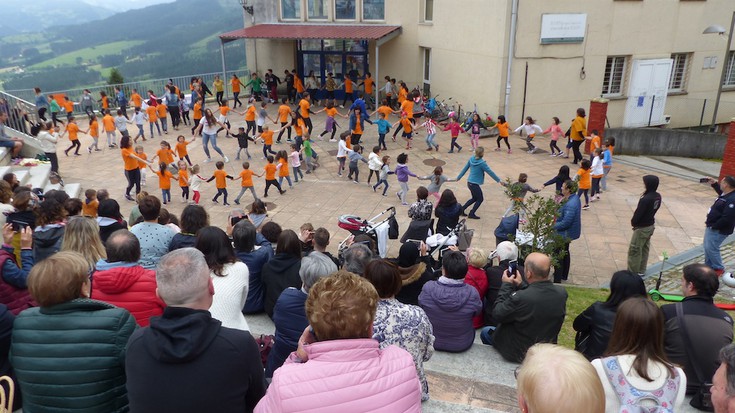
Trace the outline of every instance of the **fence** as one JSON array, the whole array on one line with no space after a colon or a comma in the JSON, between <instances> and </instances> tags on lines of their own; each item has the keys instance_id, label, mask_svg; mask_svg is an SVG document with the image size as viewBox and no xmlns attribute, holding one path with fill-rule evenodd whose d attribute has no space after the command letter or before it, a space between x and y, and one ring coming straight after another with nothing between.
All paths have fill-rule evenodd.
<instances>
[{"instance_id":1,"label":"fence","mask_svg":"<svg viewBox=\"0 0 735 413\"><path fill-rule=\"evenodd\" d=\"M39 118L34 104L30 102L0 91L0 111L8 114L8 119L5 126L27 135L31 135L30 130L31 125L38 123Z\"/></svg>"}]
</instances>

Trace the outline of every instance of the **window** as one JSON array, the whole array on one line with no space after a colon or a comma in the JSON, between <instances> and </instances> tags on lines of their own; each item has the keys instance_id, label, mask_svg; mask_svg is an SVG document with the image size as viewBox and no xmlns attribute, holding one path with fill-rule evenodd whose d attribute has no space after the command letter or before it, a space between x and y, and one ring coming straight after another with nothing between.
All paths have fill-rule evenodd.
<instances>
[{"instance_id":1,"label":"window","mask_svg":"<svg viewBox=\"0 0 735 413\"><path fill-rule=\"evenodd\" d=\"M363 0L363 20L385 20L385 0Z\"/></svg>"},{"instance_id":2,"label":"window","mask_svg":"<svg viewBox=\"0 0 735 413\"><path fill-rule=\"evenodd\" d=\"M422 21L425 22L432 22L433 20L433 0L423 0L423 10Z\"/></svg>"},{"instance_id":3,"label":"window","mask_svg":"<svg viewBox=\"0 0 735 413\"><path fill-rule=\"evenodd\" d=\"M308 0L307 3L308 19L325 20L329 18L328 7L328 0Z\"/></svg>"},{"instance_id":4,"label":"window","mask_svg":"<svg viewBox=\"0 0 735 413\"><path fill-rule=\"evenodd\" d=\"M731 50L728 54L728 57L725 62L727 66L725 75L723 83L723 87L735 87L735 52Z\"/></svg>"},{"instance_id":5,"label":"window","mask_svg":"<svg viewBox=\"0 0 735 413\"><path fill-rule=\"evenodd\" d=\"M673 61L670 78L669 87L669 92L683 92L686 88L686 81L688 70L689 58L689 54L685 53L681 53L677 54L672 54L671 57Z\"/></svg>"},{"instance_id":6,"label":"window","mask_svg":"<svg viewBox=\"0 0 735 413\"><path fill-rule=\"evenodd\" d=\"M301 20L301 0L281 0L281 18L285 20Z\"/></svg>"},{"instance_id":7,"label":"window","mask_svg":"<svg viewBox=\"0 0 735 413\"><path fill-rule=\"evenodd\" d=\"M602 87L602 95L609 96L618 96L622 95L626 62L626 56L614 56L607 58L604 75L604 79Z\"/></svg>"},{"instance_id":8,"label":"window","mask_svg":"<svg viewBox=\"0 0 735 413\"><path fill-rule=\"evenodd\" d=\"M356 0L335 0L335 19L340 20L356 20Z\"/></svg>"},{"instance_id":9,"label":"window","mask_svg":"<svg viewBox=\"0 0 735 413\"><path fill-rule=\"evenodd\" d=\"M430 84L431 62L431 48L421 48L423 52L423 88L425 94L429 94Z\"/></svg>"}]
</instances>

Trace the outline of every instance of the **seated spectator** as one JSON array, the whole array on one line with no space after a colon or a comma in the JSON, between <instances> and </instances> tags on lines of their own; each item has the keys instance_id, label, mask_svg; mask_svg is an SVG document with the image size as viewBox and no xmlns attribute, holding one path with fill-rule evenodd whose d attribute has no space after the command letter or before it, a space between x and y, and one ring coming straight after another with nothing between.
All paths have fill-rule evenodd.
<instances>
[{"instance_id":1,"label":"seated spectator","mask_svg":"<svg viewBox=\"0 0 735 413\"><path fill-rule=\"evenodd\" d=\"M36 264L28 277L28 285L31 295L40 307L25 310L15 319L11 348L11 362L15 370L23 397L24 410L31 412L69 411L88 412L119 412L128 411L125 382L125 349L130 336L136 328L135 320L128 311L103 302L89 299L90 291L89 267L85 259L74 251L59 252Z\"/></svg>"},{"instance_id":2,"label":"seated spectator","mask_svg":"<svg viewBox=\"0 0 735 413\"><path fill-rule=\"evenodd\" d=\"M541 343L533 345L528 351L523 363L517 372L518 401L521 412L545 413L570 412L605 413L605 395L601 382L594 369L578 352L557 345Z\"/></svg>"},{"instance_id":3,"label":"seated spectator","mask_svg":"<svg viewBox=\"0 0 735 413\"><path fill-rule=\"evenodd\" d=\"M160 200L154 196L146 196L139 201L138 205L144 221L140 223L133 225L130 231L138 237L141 247L141 254L140 265L147 269L154 269L157 264L159 259L168 252L168 248L173 237L174 233L171 229L158 223L161 206Z\"/></svg>"},{"instance_id":4,"label":"seated spectator","mask_svg":"<svg viewBox=\"0 0 735 413\"><path fill-rule=\"evenodd\" d=\"M249 331L249 326L242 312L248 295L249 276L248 267L244 263L237 260L234 250L228 236L221 228L209 226L198 231L195 247L203 253L210 270L210 275L213 279L214 295L210 312L212 317L222 322L223 327Z\"/></svg>"},{"instance_id":5,"label":"seated spectator","mask_svg":"<svg viewBox=\"0 0 735 413\"><path fill-rule=\"evenodd\" d=\"M263 267L261 276L264 288L264 308L266 313L272 320L274 307L278 298L285 289L289 287L300 288L302 283L299 273L301 261L301 245L295 232L291 230L285 230L279 235L275 254Z\"/></svg>"},{"instance_id":6,"label":"seated spectator","mask_svg":"<svg viewBox=\"0 0 735 413\"><path fill-rule=\"evenodd\" d=\"M0 299L0 303L4 304L12 314L17 315L22 311L34 305L33 301L27 288L27 278L34 264L32 249L32 231L30 227L26 227L19 231L20 235L20 247L21 267L17 264L15 251L13 247L13 239L16 232L13 231L12 224L5 224L3 227L3 245L0 251Z\"/></svg>"},{"instance_id":7,"label":"seated spectator","mask_svg":"<svg viewBox=\"0 0 735 413\"><path fill-rule=\"evenodd\" d=\"M438 279L433 268L434 262L428 253L426 245L423 242L420 246L413 242L407 242L401 245L397 260L392 261L398 265L402 281L402 289L396 294L396 299L404 304L417 305L419 304L418 298L424 285L429 281Z\"/></svg>"},{"instance_id":8,"label":"seated spectator","mask_svg":"<svg viewBox=\"0 0 735 413\"><path fill-rule=\"evenodd\" d=\"M166 226L169 228L176 234L182 232L179 226L179 222L176 216L172 214L165 208L161 208L158 219L158 224Z\"/></svg>"},{"instance_id":9,"label":"seated spectator","mask_svg":"<svg viewBox=\"0 0 735 413\"><path fill-rule=\"evenodd\" d=\"M13 193L11 189L9 184L4 180L0 180L0 226L5 225L6 221L7 214L11 213L15 211L15 209L12 204L12 199Z\"/></svg>"},{"instance_id":10,"label":"seated spectator","mask_svg":"<svg viewBox=\"0 0 735 413\"><path fill-rule=\"evenodd\" d=\"M269 221L264 223L259 227L256 225L260 233L271 245L274 250L274 252L277 245L278 239L283 230L280 225L272 221Z\"/></svg>"},{"instance_id":11,"label":"seated spectator","mask_svg":"<svg viewBox=\"0 0 735 413\"><path fill-rule=\"evenodd\" d=\"M4 304L0 304L0 376L9 376L14 383L18 382L9 359L9 353L11 344L11 340L15 316ZM22 407L22 394L16 386L13 402L10 411L15 411ZM7 396L9 391L7 383L3 381L2 386Z\"/></svg>"},{"instance_id":12,"label":"seated spectator","mask_svg":"<svg viewBox=\"0 0 735 413\"><path fill-rule=\"evenodd\" d=\"M266 206L264 202L260 200L255 200L251 205L247 213L248 219L257 229L261 229L262 226L270 221L268 219ZM275 245L276 241L270 241Z\"/></svg>"},{"instance_id":13,"label":"seated spectator","mask_svg":"<svg viewBox=\"0 0 735 413\"><path fill-rule=\"evenodd\" d=\"M140 209L140 203L144 198L150 195L145 191L140 191L136 196L136 204L132 208L128 220L129 225L133 226L137 222L139 218L143 218Z\"/></svg>"},{"instance_id":14,"label":"seated spectator","mask_svg":"<svg viewBox=\"0 0 735 413\"><path fill-rule=\"evenodd\" d=\"M90 269L94 269L98 261L106 258L106 252L99 235L99 227L94 219L90 217L80 216L75 216L69 218L66 224L64 235L61 245L61 251L73 251L78 253L84 257L88 264Z\"/></svg>"},{"instance_id":15,"label":"seated spectator","mask_svg":"<svg viewBox=\"0 0 735 413\"><path fill-rule=\"evenodd\" d=\"M430 359L434 351L434 338L431 321L421 307L404 304L395 299L396 293L400 290L402 282L398 269L395 265L383 260L378 259L373 261L366 267L364 277L375 287L379 297L373 329L373 338L379 342L382 349L395 345L407 351L412 355L421 386L422 401L429 400L429 389L423 366L424 362Z\"/></svg>"},{"instance_id":16,"label":"seated spectator","mask_svg":"<svg viewBox=\"0 0 735 413\"><path fill-rule=\"evenodd\" d=\"M108 190L103 188L104 189L101 189L97 190L97 200L101 203L105 200L110 199L109 192Z\"/></svg>"},{"instance_id":17,"label":"seated spectator","mask_svg":"<svg viewBox=\"0 0 735 413\"><path fill-rule=\"evenodd\" d=\"M146 269L138 265L140 257L140 245L137 237L127 230L123 229L111 234L105 247L106 257L95 264L96 270L93 275L93 281L92 298L102 301L127 310L132 314L139 326L148 326L151 317L161 315L165 306L156 293L155 271Z\"/></svg>"},{"instance_id":18,"label":"seated spectator","mask_svg":"<svg viewBox=\"0 0 735 413\"><path fill-rule=\"evenodd\" d=\"M319 279L337 271L337 266L326 256L317 252L313 252L302 258L299 274L303 283L301 289L290 287L284 290L278 299L274 308L273 320L275 327L275 343L269 355L265 373L266 378L272 377L274 371L280 367L292 352L297 350L298 340L309 323L307 319L304 306L310 289Z\"/></svg>"},{"instance_id":19,"label":"seated spectator","mask_svg":"<svg viewBox=\"0 0 735 413\"><path fill-rule=\"evenodd\" d=\"M100 200L100 205L98 209L98 213L97 222L100 228L100 238L104 245L108 238L112 233L122 229L128 230L128 226L120 212L120 207L117 201L113 199Z\"/></svg>"},{"instance_id":20,"label":"seated spectator","mask_svg":"<svg viewBox=\"0 0 735 413\"><path fill-rule=\"evenodd\" d=\"M432 219L433 205L428 199L429 192L425 186L419 186L416 191L417 197L417 201L410 205L408 212L408 217L415 221L426 221Z\"/></svg>"},{"instance_id":21,"label":"seated spectator","mask_svg":"<svg viewBox=\"0 0 735 413\"><path fill-rule=\"evenodd\" d=\"M366 266L373 258L373 253L370 247L358 241L352 244L344 251L343 256L344 262L343 269L357 275L362 275Z\"/></svg>"},{"instance_id":22,"label":"seated spectator","mask_svg":"<svg viewBox=\"0 0 735 413\"><path fill-rule=\"evenodd\" d=\"M704 264L690 264L683 268L682 284L684 299L680 304L668 304L661 307L664 315L665 328L664 345L667 358L673 363L683 367L686 374L688 395L698 391L704 381L708 382L719 366L719 349L733 342L733 321L729 314L714 305L713 299L719 288L719 279L714 270ZM676 306L681 306L683 320L678 316ZM694 366L695 362L698 366L702 377L698 378ZM690 342L689 346L684 344L685 334ZM686 334L682 328L682 320L685 324Z\"/></svg>"},{"instance_id":23,"label":"seated spectator","mask_svg":"<svg viewBox=\"0 0 735 413\"><path fill-rule=\"evenodd\" d=\"M260 313L264 311L264 289L262 281L262 272L263 266L274 256L274 251L269 242L265 241L263 245L256 245L258 233L254 225L249 220L241 220L234 226L232 236L237 258L248 266L249 274L249 285L247 298L243 309L243 313L248 314Z\"/></svg>"},{"instance_id":24,"label":"seated spectator","mask_svg":"<svg viewBox=\"0 0 735 413\"><path fill-rule=\"evenodd\" d=\"M314 249L315 251L320 252L329 257L333 261L335 265L339 267L339 260L326 250L329 244L329 241L331 236L329 232L326 228L320 227L315 230L313 239Z\"/></svg>"},{"instance_id":25,"label":"seated spectator","mask_svg":"<svg viewBox=\"0 0 735 413\"><path fill-rule=\"evenodd\" d=\"M720 365L712 379L711 398L715 413L731 413L735 412L735 344L730 344L721 349L720 354Z\"/></svg>"},{"instance_id":26,"label":"seated spectator","mask_svg":"<svg viewBox=\"0 0 735 413\"><path fill-rule=\"evenodd\" d=\"M63 206L66 212L68 217L74 216L81 215L82 211L83 203L80 198L70 198L64 202Z\"/></svg>"},{"instance_id":27,"label":"seated spectator","mask_svg":"<svg viewBox=\"0 0 735 413\"><path fill-rule=\"evenodd\" d=\"M615 272L610 282L610 294L605 302L595 302L574 319L573 327L577 332L575 349L583 354L589 360L601 357L608 346L618 306L629 297L646 297L646 291L644 283L640 276L626 270Z\"/></svg>"},{"instance_id":28,"label":"seated spectator","mask_svg":"<svg viewBox=\"0 0 735 413\"><path fill-rule=\"evenodd\" d=\"M498 259L498 264L491 266L486 269L486 275L488 282L488 287L485 295L483 298L483 321L485 326L491 326L496 327L498 323L492 316L492 312L499 292L503 283L502 281L503 273L507 270L511 261L517 264L518 252L518 248L513 242L507 241L502 241L497 245L496 250L492 252L490 256L491 260ZM524 266L518 265L519 273L524 274Z\"/></svg>"},{"instance_id":29,"label":"seated spectator","mask_svg":"<svg viewBox=\"0 0 735 413\"><path fill-rule=\"evenodd\" d=\"M169 246L169 251L187 247L194 247L196 240L196 235L199 230L209 225L209 216L205 209L199 205L187 205L184 209L181 215L180 228L182 230L174 235Z\"/></svg>"},{"instance_id":30,"label":"seated spectator","mask_svg":"<svg viewBox=\"0 0 735 413\"><path fill-rule=\"evenodd\" d=\"M664 323L663 312L647 297L632 297L620 304L617 311L610 342L603 358L593 360L592 364L596 370L604 388L606 400L606 412L638 411L641 407L650 409L656 406L664 406L668 411L679 412L684 399L687 379L682 369L669 362L663 349L664 333Z\"/></svg>"},{"instance_id":31,"label":"seated spectator","mask_svg":"<svg viewBox=\"0 0 735 413\"><path fill-rule=\"evenodd\" d=\"M18 187L18 189L14 191L12 202L15 211L7 214L6 222L11 223L15 223L20 226L27 226L34 230L36 226L36 216L35 211L38 207L40 201L37 195L31 191L26 187Z\"/></svg>"},{"instance_id":32,"label":"seated spectator","mask_svg":"<svg viewBox=\"0 0 735 413\"><path fill-rule=\"evenodd\" d=\"M152 319L150 326L136 330L127 345L126 364L128 396L131 412L144 413L216 412L221 413L239 413L252 411L265 392L265 385L258 347L249 332L224 327L206 311L211 307L214 291L208 266L202 253L194 248L182 248L167 254L160 260L156 272L158 294L166 304L163 316Z\"/></svg>"},{"instance_id":33,"label":"seated spectator","mask_svg":"<svg viewBox=\"0 0 735 413\"><path fill-rule=\"evenodd\" d=\"M301 244L302 251L302 255L306 255L310 252L314 250L313 242L314 234L314 226L310 223L305 223L301 225L299 233L299 240Z\"/></svg>"},{"instance_id":34,"label":"seated spectator","mask_svg":"<svg viewBox=\"0 0 735 413\"><path fill-rule=\"evenodd\" d=\"M463 254L455 249L445 252L442 262L442 276L436 281L430 281L425 284L418 299L419 303L428 316L433 328L433 332L436 338L434 348L441 351L456 352L463 352L471 347L475 336L475 332L472 323L473 317L481 313L482 309L482 303L476 289L464 282L468 267L467 262Z\"/></svg>"},{"instance_id":35,"label":"seated spectator","mask_svg":"<svg viewBox=\"0 0 735 413\"><path fill-rule=\"evenodd\" d=\"M420 386L413 361L409 353L395 346L379 350L379 343L371 338L378 297L374 287L367 280L343 270L317 281L310 290L305 307L310 326L302 334L297 351L291 354L282 367L275 371L272 382L265 396L255 408L255 413L321 411L333 411L354 412L360 411L403 412L421 412L421 397Z\"/></svg>"},{"instance_id":36,"label":"seated spectator","mask_svg":"<svg viewBox=\"0 0 735 413\"><path fill-rule=\"evenodd\" d=\"M52 198L48 198L41 202L36 210L36 227L33 234L33 251L34 261L37 263L60 250L65 230L65 226L66 212L61 204Z\"/></svg>"},{"instance_id":37,"label":"seated spectator","mask_svg":"<svg viewBox=\"0 0 735 413\"><path fill-rule=\"evenodd\" d=\"M503 275L503 284L496 300L492 315L499 323L497 329L486 327L481 331L481 337L484 344L492 345L507 361L522 362L528 348L537 343L544 342L556 344L566 312L567 291L562 288L555 286L549 278L551 262L548 256L534 252L526 257L524 270L528 287L520 289L523 284L523 280L519 271L511 275L506 271Z\"/></svg>"},{"instance_id":38,"label":"seated spectator","mask_svg":"<svg viewBox=\"0 0 735 413\"><path fill-rule=\"evenodd\" d=\"M446 236L457 226L462 212L462 205L458 203L452 190L446 188L442 193L440 198L434 210L434 213L437 219L436 232Z\"/></svg>"},{"instance_id":39,"label":"seated spectator","mask_svg":"<svg viewBox=\"0 0 735 413\"><path fill-rule=\"evenodd\" d=\"M486 295L488 288L488 279L485 270L488 260L488 254L482 249L471 247L467 252L468 270L464 280L466 284L470 285L477 290L481 300L481 302ZM473 318L473 328L477 329L483 326L483 314L482 312Z\"/></svg>"}]
</instances>

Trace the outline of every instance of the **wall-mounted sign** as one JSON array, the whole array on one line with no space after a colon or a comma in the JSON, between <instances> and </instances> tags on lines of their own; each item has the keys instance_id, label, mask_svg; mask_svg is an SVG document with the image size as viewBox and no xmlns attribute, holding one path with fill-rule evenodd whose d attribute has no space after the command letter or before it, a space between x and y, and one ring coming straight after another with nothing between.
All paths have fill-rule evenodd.
<instances>
[{"instance_id":1,"label":"wall-mounted sign","mask_svg":"<svg viewBox=\"0 0 735 413\"><path fill-rule=\"evenodd\" d=\"M575 43L580 43L584 41L586 29L586 14L542 14L540 42L542 44Z\"/></svg>"}]
</instances>

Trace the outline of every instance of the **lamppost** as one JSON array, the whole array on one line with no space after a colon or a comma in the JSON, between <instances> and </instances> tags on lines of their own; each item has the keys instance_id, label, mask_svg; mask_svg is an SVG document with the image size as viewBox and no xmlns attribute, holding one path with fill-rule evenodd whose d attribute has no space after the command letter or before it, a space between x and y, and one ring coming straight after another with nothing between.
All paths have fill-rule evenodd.
<instances>
[{"instance_id":1,"label":"lamppost","mask_svg":"<svg viewBox=\"0 0 735 413\"><path fill-rule=\"evenodd\" d=\"M254 9L252 4L248 4L250 3L249 0L239 0L239 2L243 8L244 11L250 15L253 16L254 12Z\"/></svg>"},{"instance_id":2,"label":"lamppost","mask_svg":"<svg viewBox=\"0 0 735 413\"><path fill-rule=\"evenodd\" d=\"M735 10L732 16L730 28L728 35L728 39L723 62L722 67L721 77L719 82L714 111L710 128L710 131L715 131L716 120L720 102L723 87L727 72L728 64L728 59L733 37L733 31L735 31ZM723 35L727 32L724 27L717 25L711 25L704 30L702 34L716 34Z\"/></svg>"}]
</instances>

